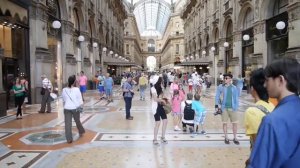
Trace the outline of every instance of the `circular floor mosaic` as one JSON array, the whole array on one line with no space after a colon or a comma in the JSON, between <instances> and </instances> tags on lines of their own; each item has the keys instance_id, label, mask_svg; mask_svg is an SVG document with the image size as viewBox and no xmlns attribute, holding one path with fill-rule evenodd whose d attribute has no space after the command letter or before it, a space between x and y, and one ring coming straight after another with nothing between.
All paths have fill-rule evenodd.
<instances>
[{"instance_id":1,"label":"circular floor mosaic","mask_svg":"<svg viewBox=\"0 0 300 168\"><path fill-rule=\"evenodd\" d=\"M29 134L22 138L21 137L21 141L27 144L38 145L53 145L61 143L66 143L65 132L61 130L51 130L49 131L41 132ZM74 134L73 132L73 139L77 139L79 137L78 134Z\"/></svg>"}]
</instances>

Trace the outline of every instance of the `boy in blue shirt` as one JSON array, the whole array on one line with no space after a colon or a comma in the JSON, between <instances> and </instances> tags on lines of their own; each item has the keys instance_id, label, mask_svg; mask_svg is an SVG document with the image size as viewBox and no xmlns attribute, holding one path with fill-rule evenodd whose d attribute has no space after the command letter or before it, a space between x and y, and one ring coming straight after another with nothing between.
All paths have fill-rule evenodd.
<instances>
[{"instance_id":1,"label":"boy in blue shirt","mask_svg":"<svg viewBox=\"0 0 300 168\"><path fill-rule=\"evenodd\" d=\"M200 96L199 94L195 94L194 97L195 100L192 103L192 108L195 112L194 123L194 132L195 130L194 134L196 135L197 134L196 130L197 126L199 126L201 123L201 134L206 134L205 130L204 129L204 122L206 114L206 110L203 105L200 101Z\"/></svg>"}]
</instances>

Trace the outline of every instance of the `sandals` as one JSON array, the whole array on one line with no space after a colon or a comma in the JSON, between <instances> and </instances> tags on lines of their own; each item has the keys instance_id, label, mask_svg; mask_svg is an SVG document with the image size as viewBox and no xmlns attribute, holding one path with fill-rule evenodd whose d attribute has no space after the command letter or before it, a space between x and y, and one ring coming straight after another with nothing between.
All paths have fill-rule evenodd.
<instances>
[{"instance_id":1,"label":"sandals","mask_svg":"<svg viewBox=\"0 0 300 168\"><path fill-rule=\"evenodd\" d=\"M229 139L225 138L224 142L226 143L224 144L230 144Z\"/></svg>"},{"instance_id":2,"label":"sandals","mask_svg":"<svg viewBox=\"0 0 300 168\"><path fill-rule=\"evenodd\" d=\"M240 144L238 140L237 139L233 139L234 144L239 145Z\"/></svg>"},{"instance_id":3,"label":"sandals","mask_svg":"<svg viewBox=\"0 0 300 168\"><path fill-rule=\"evenodd\" d=\"M159 144L158 140L153 140L153 144L157 146L159 145Z\"/></svg>"},{"instance_id":4,"label":"sandals","mask_svg":"<svg viewBox=\"0 0 300 168\"><path fill-rule=\"evenodd\" d=\"M165 137L161 137L161 141L162 143L166 143L167 145L168 142Z\"/></svg>"}]
</instances>

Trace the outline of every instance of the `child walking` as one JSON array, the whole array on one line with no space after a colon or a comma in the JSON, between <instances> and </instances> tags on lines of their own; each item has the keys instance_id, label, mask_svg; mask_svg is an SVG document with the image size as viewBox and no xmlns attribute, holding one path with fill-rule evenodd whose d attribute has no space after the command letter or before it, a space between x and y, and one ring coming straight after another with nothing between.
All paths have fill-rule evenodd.
<instances>
[{"instance_id":1,"label":"child walking","mask_svg":"<svg viewBox=\"0 0 300 168\"><path fill-rule=\"evenodd\" d=\"M189 93L192 93L193 89L193 81L190 77L190 79L188 79L188 83Z\"/></svg>"},{"instance_id":2,"label":"child walking","mask_svg":"<svg viewBox=\"0 0 300 168\"><path fill-rule=\"evenodd\" d=\"M203 105L200 101L200 95L196 93L194 96L194 101L192 103L192 109L196 110L195 111L194 124L194 135L198 134L196 130L197 126L201 125L201 134L206 134L206 132L204 128L204 122L206 115L206 110Z\"/></svg>"},{"instance_id":3,"label":"child walking","mask_svg":"<svg viewBox=\"0 0 300 168\"><path fill-rule=\"evenodd\" d=\"M173 118L174 128L175 131L179 131L181 130L178 125L181 123L182 114L181 111L181 103L183 99L179 94L179 90L175 90L173 91L172 104L172 114Z\"/></svg>"}]
</instances>

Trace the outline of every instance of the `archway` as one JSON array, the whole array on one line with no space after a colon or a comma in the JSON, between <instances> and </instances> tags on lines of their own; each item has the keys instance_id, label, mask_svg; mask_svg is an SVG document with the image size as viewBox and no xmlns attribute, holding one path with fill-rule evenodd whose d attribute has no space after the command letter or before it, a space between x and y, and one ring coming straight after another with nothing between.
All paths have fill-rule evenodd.
<instances>
[{"instance_id":1,"label":"archway","mask_svg":"<svg viewBox=\"0 0 300 168\"><path fill-rule=\"evenodd\" d=\"M224 23L226 23L226 30L225 28L226 32L225 36L226 38L226 43L227 41L229 45L230 46L226 47L225 52L225 73L229 72L230 71L229 68L229 63L230 61L233 57L233 26L232 21L229 17L228 20Z\"/></svg>"},{"instance_id":2,"label":"archway","mask_svg":"<svg viewBox=\"0 0 300 168\"><path fill-rule=\"evenodd\" d=\"M157 61L155 57L153 56L148 56L147 58L147 62L146 62L148 70L149 71L154 71L157 65L156 64Z\"/></svg>"}]
</instances>

